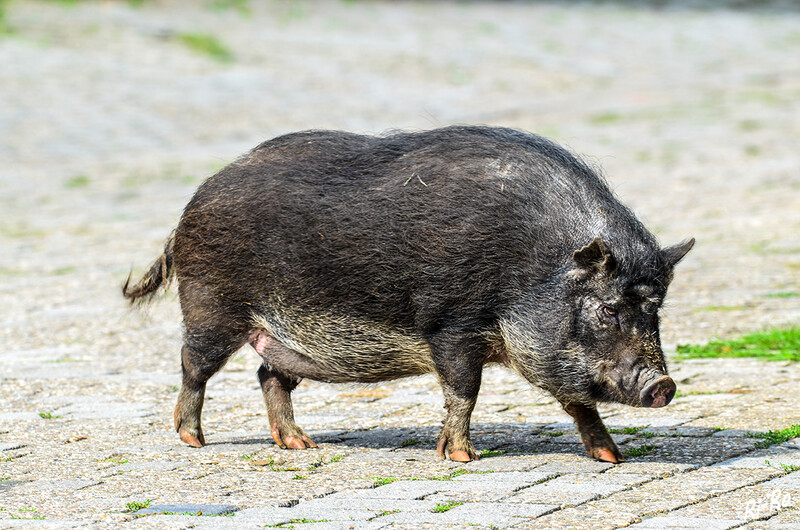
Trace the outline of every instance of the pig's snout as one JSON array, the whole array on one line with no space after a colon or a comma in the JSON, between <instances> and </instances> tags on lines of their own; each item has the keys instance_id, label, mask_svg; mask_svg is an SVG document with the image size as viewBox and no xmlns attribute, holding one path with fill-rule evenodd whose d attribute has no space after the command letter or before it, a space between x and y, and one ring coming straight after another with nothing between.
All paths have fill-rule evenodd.
<instances>
[{"instance_id":1,"label":"pig's snout","mask_svg":"<svg viewBox=\"0 0 800 530\"><path fill-rule=\"evenodd\" d=\"M668 376L662 376L646 384L640 393L641 406L646 407L657 408L665 406L670 403L676 392L676 385L672 379Z\"/></svg>"}]
</instances>

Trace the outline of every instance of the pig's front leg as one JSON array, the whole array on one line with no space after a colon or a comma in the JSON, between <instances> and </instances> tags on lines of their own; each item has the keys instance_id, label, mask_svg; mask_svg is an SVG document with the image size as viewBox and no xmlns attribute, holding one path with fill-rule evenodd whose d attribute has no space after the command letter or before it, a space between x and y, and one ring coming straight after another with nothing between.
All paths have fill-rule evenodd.
<instances>
[{"instance_id":1,"label":"pig's front leg","mask_svg":"<svg viewBox=\"0 0 800 530\"><path fill-rule=\"evenodd\" d=\"M277 445L285 449L303 449L316 447L316 445L295 422L291 397L291 393L300 381L301 376L295 375L298 368L311 364L307 359L285 347L262 330L258 330L250 337L250 344L263 359L263 363L257 373L267 410L271 434ZM279 370L272 365L279 360L284 368Z\"/></svg>"},{"instance_id":2,"label":"pig's front leg","mask_svg":"<svg viewBox=\"0 0 800 530\"><path fill-rule=\"evenodd\" d=\"M316 447L316 445L295 422L290 393L299 384L299 379L278 372L263 365L258 369L258 376L268 413L271 434L277 445L285 449L303 449Z\"/></svg>"},{"instance_id":3,"label":"pig's front leg","mask_svg":"<svg viewBox=\"0 0 800 530\"><path fill-rule=\"evenodd\" d=\"M577 404L562 404L565 410L574 420L578 429L583 443L589 455L598 460L614 463L618 463L625 460L602 421L595 406L589 406Z\"/></svg>"},{"instance_id":4,"label":"pig's front leg","mask_svg":"<svg viewBox=\"0 0 800 530\"><path fill-rule=\"evenodd\" d=\"M479 459L470 438L469 431L471 415L476 403L481 381L482 365L489 351L483 341L473 336L452 336L443 334L429 340L436 370L444 393L446 414L443 427L438 437L437 452L442 459L448 454L451 460L465 462Z\"/></svg>"}]
</instances>

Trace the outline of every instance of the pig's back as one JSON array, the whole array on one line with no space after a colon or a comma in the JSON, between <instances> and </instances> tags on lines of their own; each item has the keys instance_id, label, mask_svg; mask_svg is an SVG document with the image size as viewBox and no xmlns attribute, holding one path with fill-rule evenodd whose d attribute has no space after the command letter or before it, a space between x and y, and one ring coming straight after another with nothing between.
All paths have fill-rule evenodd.
<instances>
[{"instance_id":1,"label":"pig's back","mask_svg":"<svg viewBox=\"0 0 800 530\"><path fill-rule=\"evenodd\" d=\"M517 296L567 263L572 252L615 223L638 223L626 208L618 203L600 177L568 152L542 138L512 130L481 127L455 127L425 132L374 137L335 132L313 131L285 136L266 142L204 183L187 207L176 234L176 265L179 281L206 277L235 279L217 287L228 297L268 311L279 306L304 314L324 313L387 326L416 339L443 326L460 326L475 330L493 327L497 316Z\"/></svg>"}]
</instances>

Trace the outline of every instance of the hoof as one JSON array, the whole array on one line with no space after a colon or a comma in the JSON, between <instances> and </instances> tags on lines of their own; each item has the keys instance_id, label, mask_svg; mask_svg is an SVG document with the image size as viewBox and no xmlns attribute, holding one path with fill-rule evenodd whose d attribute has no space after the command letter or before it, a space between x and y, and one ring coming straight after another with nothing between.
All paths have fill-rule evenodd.
<instances>
[{"instance_id":1,"label":"hoof","mask_svg":"<svg viewBox=\"0 0 800 530\"><path fill-rule=\"evenodd\" d=\"M455 451L450 451L449 456L451 460L459 462L468 462L479 459L474 450L453 450ZM446 459L447 438L441 438L437 444L437 453L442 459Z\"/></svg>"},{"instance_id":2,"label":"hoof","mask_svg":"<svg viewBox=\"0 0 800 530\"><path fill-rule=\"evenodd\" d=\"M308 436L301 432L300 434L282 434L278 427L273 427L271 430L271 434L276 444L280 447L286 449L299 449L316 448L317 444L311 440Z\"/></svg>"},{"instance_id":3,"label":"hoof","mask_svg":"<svg viewBox=\"0 0 800 530\"><path fill-rule=\"evenodd\" d=\"M184 442L193 447L200 448L205 445L205 440L202 432L198 432L196 436L181 428L180 427L179 431L180 439Z\"/></svg>"},{"instance_id":4,"label":"hoof","mask_svg":"<svg viewBox=\"0 0 800 530\"><path fill-rule=\"evenodd\" d=\"M454 461L463 462L469 462L473 460L478 460L477 454L473 457L470 456L467 451L461 450L457 450L450 453L450 459Z\"/></svg>"},{"instance_id":5,"label":"hoof","mask_svg":"<svg viewBox=\"0 0 800 530\"><path fill-rule=\"evenodd\" d=\"M620 463L625 461L625 458L620 454L618 450L614 451L608 448L593 448L589 455L598 460L613 463Z\"/></svg>"}]
</instances>

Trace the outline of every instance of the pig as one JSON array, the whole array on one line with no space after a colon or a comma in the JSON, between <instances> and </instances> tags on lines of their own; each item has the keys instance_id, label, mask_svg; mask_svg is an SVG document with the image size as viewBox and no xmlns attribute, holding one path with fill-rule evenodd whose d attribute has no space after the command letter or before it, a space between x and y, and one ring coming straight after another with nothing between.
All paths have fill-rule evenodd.
<instances>
[{"instance_id":1,"label":"pig","mask_svg":"<svg viewBox=\"0 0 800 530\"><path fill-rule=\"evenodd\" d=\"M373 383L432 373L441 382L446 412L437 445L438 456L462 462L479 458L468 433L485 363L500 363L555 397L575 422L588 455L614 463L624 460L597 412L597 402L618 402L637 407L664 407L676 395L659 340L659 313L676 265L693 246L694 238L665 248L614 195L602 176L567 150L542 137L512 129L481 126L454 126L434 130L371 136L333 131L308 131L284 135L261 144L205 181L188 203L161 256L134 286L130 274L121 291L133 303L147 303L176 277L185 331L181 354L182 384L174 414L175 427L182 441L197 448L206 444L200 421L206 383L238 349L249 344L263 360L257 373L266 405L272 437L281 448L303 449L317 446L294 420L291 393L303 378L330 383Z\"/></svg>"}]
</instances>

